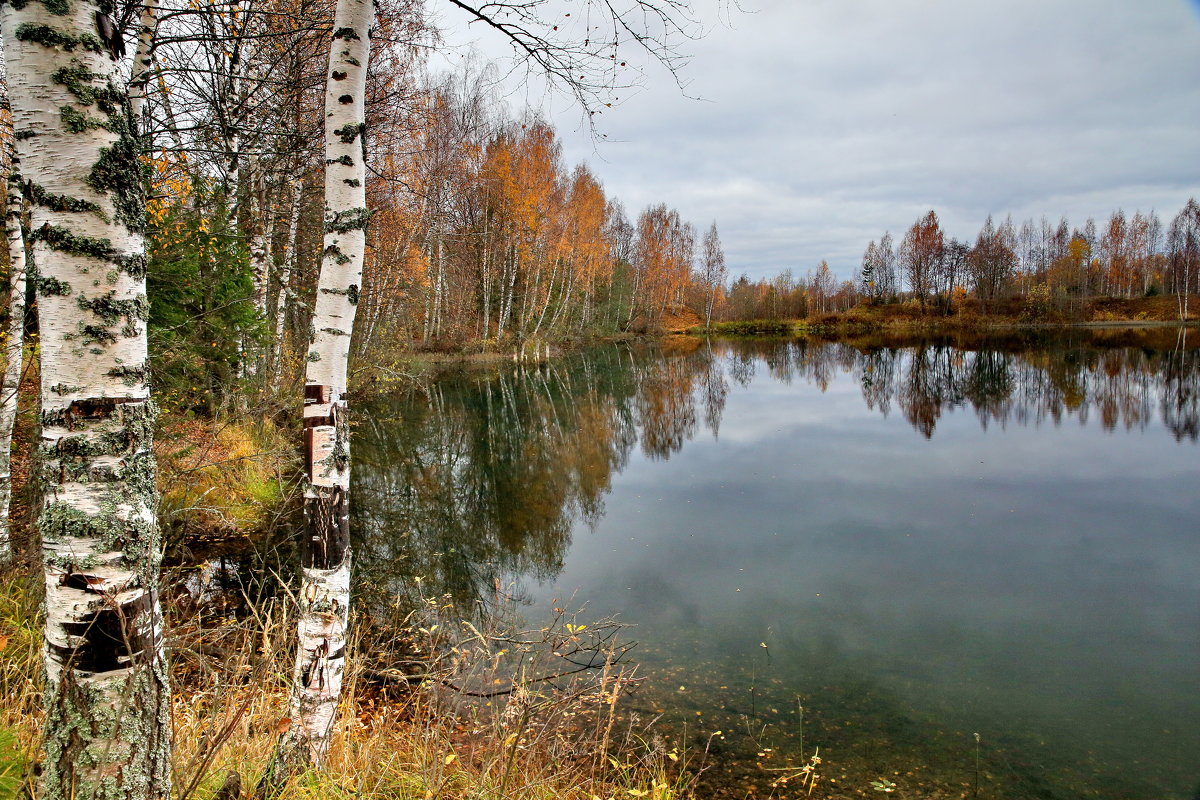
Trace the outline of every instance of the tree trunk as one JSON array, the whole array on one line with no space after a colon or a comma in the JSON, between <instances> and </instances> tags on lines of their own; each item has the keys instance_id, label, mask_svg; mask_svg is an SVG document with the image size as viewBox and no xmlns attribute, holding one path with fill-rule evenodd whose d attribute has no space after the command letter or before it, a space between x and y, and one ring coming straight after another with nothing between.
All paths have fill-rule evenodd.
<instances>
[{"instance_id":1,"label":"tree trunk","mask_svg":"<svg viewBox=\"0 0 1200 800\"><path fill-rule=\"evenodd\" d=\"M154 512L153 408L146 380L144 209L137 137L115 51L111 22L96 3L74 0L68 4L5 4L1 11L18 148L30 202L32 254L39 271L39 323L41 338L41 476L45 495L39 521L46 589L45 614L46 717L41 797L81 800L151 800L170 797L170 707L158 595L160 545Z\"/></svg>"},{"instance_id":2,"label":"tree trunk","mask_svg":"<svg viewBox=\"0 0 1200 800\"><path fill-rule=\"evenodd\" d=\"M286 248L279 274L274 323L274 336L271 343L272 373L275 379L280 378L285 350L284 344L285 324L291 297L291 287L292 275L296 261L297 244L303 186L302 181L295 181L293 188Z\"/></svg>"},{"instance_id":3,"label":"tree trunk","mask_svg":"<svg viewBox=\"0 0 1200 800\"><path fill-rule=\"evenodd\" d=\"M248 182L249 224L253 226L254 233L249 238L248 247L253 289L252 299L256 321L264 323L267 318L267 290L271 256L270 244L273 238L274 213L272 199L257 156L251 156L248 160ZM254 334L243 333L242 351L245 374L252 377L257 375L264 359L256 325Z\"/></svg>"},{"instance_id":4,"label":"tree trunk","mask_svg":"<svg viewBox=\"0 0 1200 800\"><path fill-rule=\"evenodd\" d=\"M350 341L361 282L368 216L365 187L366 175L363 144L366 70L369 56L369 30L374 18L374 0L337 0L325 105L325 238L307 364L304 409L304 444L307 480L305 504L307 532L303 544L303 570L299 601L299 640L292 694L292 726L285 747L295 757L318 765L328 752L344 671L350 590L349 489L350 461L346 393Z\"/></svg>"},{"instance_id":5,"label":"tree trunk","mask_svg":"<svg viewBox=\"0 0 1200 800\"><path fill-rule=\"evenodd\" d=\"M267 289L274 215L272 193L267 187L267 177L262 174L259 160L256 156L250 158L249 192L250 222L254 227L254 232L251 236L248 243L253 289L253 300L256 318L264 321L267 316Z\"/></svg>"},{"instance_id":6,"label":"tree trunk","mask_svg":"<svg viewBox=\"0 0 1200 800\"><path fill-rule=\"evenodd\" d=\"M0 492L0 564L12 561L11 529L10 516L12 491L11 480L11 456L12 436L18 405L18 390L23 362L26 280L26 259L22 217L24 202L21 190L20 164L12 129L4 130L4 146L7 163L5 229L9 256L10 290L8 335L5 344L5 365L0 392ZM7 117L11 108L5 83L0 99L0 112Z\"/></svg>"},{"instance_id":7,"label":"tree trunk","mask_svg":"<svg viewBox=\"0 0 1200 800\"><path fill-rule=\"evenodd\" d=\"M147 89L154 62L152 55L157 28L159 7L156 0L146 0L141 7L137 44L132 67L129 88L129 98L131 115L138 130L146 129L143 122L145 101L147 96Z\"/></svg>"}]
</instances>

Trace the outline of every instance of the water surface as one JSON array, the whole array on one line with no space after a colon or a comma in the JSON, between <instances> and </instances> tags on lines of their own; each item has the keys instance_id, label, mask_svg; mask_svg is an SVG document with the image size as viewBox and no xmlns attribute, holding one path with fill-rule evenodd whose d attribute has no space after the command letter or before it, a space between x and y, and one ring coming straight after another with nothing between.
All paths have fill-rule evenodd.
<instances>
[{"instance_id":1,"label":"water surface","mask_svg":"<svg viewBox=\"0 0 1200 800\"><path fill-rule=\"evenodd\" d=\"M742 797L751 784L765 797L779 766L801 763L821 747L822 793L853 796L884 776L909 796L1191 798L1200 784L1200 495L1200 353L1176 331L1029 336L989 341L680 341L645 350L613 345L552 360L447 376L425 389L376 399L355 433L355 495L363 570L399 560L428 586L463 600L515 580L532 619L568 602L635 624L643 686L630 705L700 747L711 747L705 791Z\"/></svg>"}]
</instances>

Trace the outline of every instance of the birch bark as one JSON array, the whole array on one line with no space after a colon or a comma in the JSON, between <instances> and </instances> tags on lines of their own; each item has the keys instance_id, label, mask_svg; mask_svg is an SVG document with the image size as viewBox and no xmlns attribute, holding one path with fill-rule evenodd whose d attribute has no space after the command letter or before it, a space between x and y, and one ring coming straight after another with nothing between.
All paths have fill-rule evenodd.
<instances>
[{"instance_id":1,"label":"birch bark","mask_svg":"<svg viewBox=\"0 0 1200 800\"><path fill-rule=\"evenodd\" d=\"M79 800L143 800L170 797L170 708L157 585L161 549L154 514L153 408L146 380L144 205L136 133L118 60L119 42L105 36L108 7L84 0L5 3L2 18L17 141L30 205L32 256L37 265L42 362L40 476L45 494L39 520L46 590L45 611L46 719L41 796Z\"/></svg>"},{"instance_id":2,"label":"birch bark","mask_svg":"<svg viewBox=\"0 0 1200 800\"><path fill-rule=\"evenodd\" d=\"M11 476L11 457L12 437L18 405L18 390L23 362L26 280L27 271L22 216L24 201L21 190L20 163L13 131L7 124L3 144L8 167L6 186L5 232L8 246L10 299L8 308L9 320L5 349L5 365L0 391L0 564L12 561L11 528L10 516L12 491ZM6 79L0 91L0 115L12 119Z\"/></svg>"},{"instance_id":3,"label":"birch bark","mask_svg":"<svg viewBox=\"0 0 1200 800\"><path fill-rule=\"evenodd\" d=\"M154 67L153 46L157 30L159 5L157 0L148 0L141 5L136 52L134 56L129 84L130 113L139 130L145 130L143 120L148 84Z\"/></svg>"},{"instance_id":4,"label":"birch bark","mask_svg":"<svg viewBox=\"0 0 1200 800\"><path fill-rule=\"evenodd\" d=\"M369 35L374 16L374 0L337 0L325 102L325 238L306 372L304 420L307 483L305 497L306 521L298 629L299 643L293 681L292 724L284 750L293 758L319 764L328 752L344 671L350 590L349 492L350 462L346 393L350 340L359 296L369 214L366 207L364 145L366 72L369 55Z\"/></svg>"},{"instance_id":5,"label":"birch bark","mask_svg":"<svg viewBox=\"0 0 1200 800\"><path fill-rule=\"evenodd\" d=\"M282 372L283 359L286 351L284 346L286 321L292 298L291 293L292 274L296 263L296 255L303 186L302 181L296 180L292 186L292 195L286 247L279 273L274 322L274 336L271 343L272 378L278 380Z\"/></svg>"}]
</instances>

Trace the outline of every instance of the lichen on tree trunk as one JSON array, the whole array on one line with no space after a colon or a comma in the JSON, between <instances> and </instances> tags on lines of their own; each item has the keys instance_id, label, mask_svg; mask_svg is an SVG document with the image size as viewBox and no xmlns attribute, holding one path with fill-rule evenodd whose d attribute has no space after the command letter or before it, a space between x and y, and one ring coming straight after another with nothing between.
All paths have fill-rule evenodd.
<instances>
[{"instance_id":1,"label":"lichen on tree trunk","mask_svg":"<svg viewBox=\"0 0 1200 800\"><path fill-rule=\"evenodd\" d=\"M41 366L40 478L44 499L39 518L46 592L45 666L47 708L41 794L53 800L153 800L170 796L170 705L158 595L160 546L154 513L153 407L146 379L144 204L138 142L107 5L78 0L3 4L3 28L17 143L30 205L31 255L37 267Z\"/></svg>"}]
</instances>

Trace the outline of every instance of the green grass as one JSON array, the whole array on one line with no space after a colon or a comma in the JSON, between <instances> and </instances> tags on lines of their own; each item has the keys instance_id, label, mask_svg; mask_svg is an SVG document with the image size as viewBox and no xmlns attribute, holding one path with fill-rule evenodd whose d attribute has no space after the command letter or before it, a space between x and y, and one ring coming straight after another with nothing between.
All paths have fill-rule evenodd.
<instances>
[{"instance_id":1,"label":"green grass","mask_svg":"<svg viewBox=\"0 0 1200 800\"><path fill-rule=\"evenodd\" d=\"M23 750L17 736L12 731L5 729L0 729L0 800L17 797L22 784L25 771L25 760Z\"/></svg>"}]
</instances>

